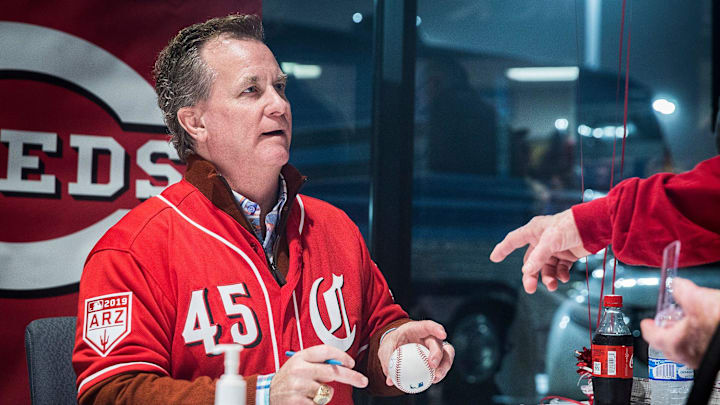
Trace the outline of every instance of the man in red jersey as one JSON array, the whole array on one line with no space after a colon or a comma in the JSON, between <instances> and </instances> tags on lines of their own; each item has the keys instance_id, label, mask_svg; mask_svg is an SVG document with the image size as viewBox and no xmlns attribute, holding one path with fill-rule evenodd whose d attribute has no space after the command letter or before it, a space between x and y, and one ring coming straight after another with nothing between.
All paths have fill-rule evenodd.
<instances>
[{"instance_id":1,"label":"man in red jersey","mask_svg":"<svg viewBox=\"0 0 720 405\"><path fill-rule=\"evenodd\" d=\"M213 403L215 382L223 371L222 356L217 356L216 345L226 343L243 344L239 371L247 380L247 404L302 404L334 402L352 404L352 387L367 387L375 395L400 394L387 375L387 362L394 349L407 342L422 343L430 349L429 363L436 371L434 383L445 377L455 357L442 326L432 321L412 321L393 300L384 277L370 257L359 230L342 211L322 201L298 194L305 178L288 163L292 128L290 105L285 95L286 76L263 41L262 26L257 16L233 15L184 28L159 55L155 68L157 98L179 156L189 163L183 180L137 207L107 232L90 253L81 280L74 362L80 403ZM343 363L339 366L324 363L331 358ZM285 351L297 352L286 358Z\"/></svg>"}]
</instances>

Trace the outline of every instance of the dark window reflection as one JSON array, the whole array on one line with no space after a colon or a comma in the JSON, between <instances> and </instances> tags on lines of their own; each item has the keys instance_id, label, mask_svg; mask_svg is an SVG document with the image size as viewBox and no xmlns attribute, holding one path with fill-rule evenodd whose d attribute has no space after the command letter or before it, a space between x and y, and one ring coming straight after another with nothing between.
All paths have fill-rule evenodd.
<instances>
[{"instance_id":1,"label":"dark window reflection","mask_svg":"<svg viewBox=\"0 0 720 405\"><path fill-rule=\"evenodd\" d=\"M416 102L416 138L418 154L427 158L419 161L416 169L437 173L445 173L493 175L497 173L497 122L495 108L491 100L486 100L470 81L466 67L451 55L436 54L418 59Z\"/></svg>"},{"instance_id":2,"label":"dark window reflection","mask_svg":"<svg viewBox=\"0 0 720 405\"><path fill-rule=\"evenodd\" d=\"M556 213L581 201L605 195L612 184L632 176L646 177L659 171L686 170L712 153L710 129L710 22L701 15L710 11L710 2L664 2L661 12L635 2L626 11L626 30L633 28L624 164L622 160L624 68L617 80L621 2L576 1L544 2L506 0L500 1L419 2L416 86L416 131L413 240L413 280L419 297L416 312L444 322L458 350L458 362L438 392L425 394L423 403L535 403L549 394L585 399L577 386L573 351L589 345L584 264L556 294L542 289L530 297L521 290L522 253L516 253L501 265L491 264L486 257L500 238L535 215ZM639 340L638 316L652 310L649 287L636 287L622 293L633 302L631 327ZM619 264L618 277L633 280L643 270ZM648 375L642 346L638 346L636 377ZM596 306L600 272L591 274L591 303ZM693 48L679 61L664 49ZM590 273L601 268L603 256L589 258ZM668 21L667 15L684 16L693 22ZM662 109L670 104L676 107L674 114ZM687 142L706 144L705 149ZM650 32L663 32L651 38Z\"/></svg>"}]
</instances>

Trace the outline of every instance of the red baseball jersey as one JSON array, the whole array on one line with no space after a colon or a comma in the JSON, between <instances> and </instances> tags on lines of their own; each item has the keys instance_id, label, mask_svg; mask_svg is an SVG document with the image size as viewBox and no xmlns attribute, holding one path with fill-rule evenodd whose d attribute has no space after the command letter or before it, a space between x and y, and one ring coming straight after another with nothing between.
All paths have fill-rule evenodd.
<instances>
[{"instance_id":1,"label":"red baseball jersey","mask_svg":"<svg viewBox=\"0 0 720 405\"><path fill-rule=\"evenodd\" d=\"M134 209L106 233L93 249L86 262L81 281L76 342L73 358L79 394L108 377L127 372L152 372L190 381L200 376L219 377L223 372L223 359L214 352L216 344L237 343L243 345L239 371L244 375L275 373L284 363L286 350L298 351L314 345L329 344L345 351L358 361L366 352L370 336L388 323L408 316L393 300L383 276L372 261L362 237L356 226L341 210L314 198L298 195L289 213L285 230L289 248L288 283L281 287L271 275L262 246L256 238L229 215L218 208L191 184L184 179ZM332 383L335 389L334 402L352 403L351 386Z\"/></svg>"}]
</instances>

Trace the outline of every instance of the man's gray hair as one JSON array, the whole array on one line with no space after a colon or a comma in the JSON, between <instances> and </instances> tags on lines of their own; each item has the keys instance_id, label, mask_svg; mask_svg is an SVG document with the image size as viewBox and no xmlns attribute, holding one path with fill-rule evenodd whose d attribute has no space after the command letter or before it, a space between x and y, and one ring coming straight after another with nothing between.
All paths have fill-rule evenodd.
<instances>
[{"instance_id":1,"label":"man's gray hair","mask_svg":"<svg viewBox=\"0 0 720 405\"><path fill-rule=\"evenodd\" d=\"M193 153L194 141L180 124L177 115L179 109L197 104L209 96L214 77L214 73L208 67L201 57L201 51L204 44L222 35L237 39L250 39L262 42L264 37L261 19L255 15L232 14L225 17L216 18L184 28L176 35L160 53L155 64L153 72L159 107L163 112L165 122L169 130L172 142L180 158L184 161L189 154Z\"/></svg>"}]
</instances>

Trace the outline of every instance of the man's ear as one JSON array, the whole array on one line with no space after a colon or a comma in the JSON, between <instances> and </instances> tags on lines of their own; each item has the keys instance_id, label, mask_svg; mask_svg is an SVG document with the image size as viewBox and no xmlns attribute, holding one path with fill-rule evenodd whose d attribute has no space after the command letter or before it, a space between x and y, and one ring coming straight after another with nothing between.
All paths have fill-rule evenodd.
<instances>
[{"instance_id":1,"label":"man's ear","mask_svg":"<svg viewBox=\"0 0 720 405\"><path fill-rule=\"evenodd\" d=\"M203 143L207 137L207 131L204 125L204 121L202 119L201 110L196 106L192 106L188 107L183 107L178 110L177 117L180 124L191 137L192 137L196 144Z\"/></svg>"}]
</instances>

